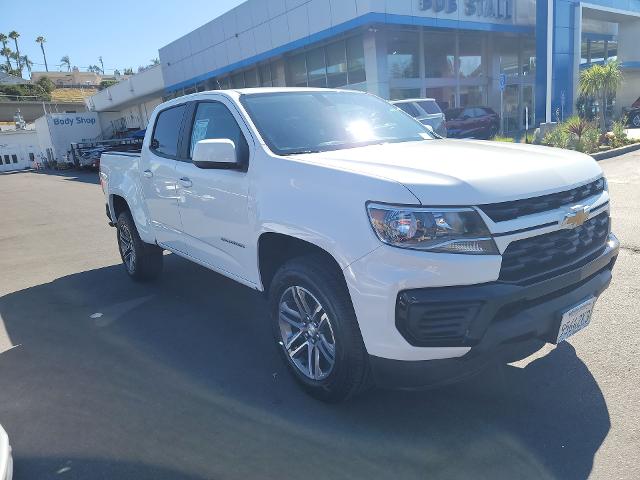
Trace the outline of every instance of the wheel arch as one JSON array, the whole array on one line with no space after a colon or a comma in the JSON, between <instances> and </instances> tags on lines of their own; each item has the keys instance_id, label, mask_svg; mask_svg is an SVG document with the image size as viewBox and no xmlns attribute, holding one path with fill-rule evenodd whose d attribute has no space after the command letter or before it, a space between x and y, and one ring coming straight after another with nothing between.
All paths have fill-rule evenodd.
<instances>
[{"instance_id":1,"label":"wheel arch","mask_svg":"<svg viewBox=\"0 0 640 480\"><path fill-rule=\"evenodd\" d=\"M343 271L339 263L333 255L325 249L311 242L290 235L274 232L266 232L261 234L258 240L258 262L259 276L264 292L268 292L272 281L279 268L285 263L290 260L304 256L311 255L322 257L338 272L345 283L346 288L346 282Z\"/></svg>"}]
</instances>

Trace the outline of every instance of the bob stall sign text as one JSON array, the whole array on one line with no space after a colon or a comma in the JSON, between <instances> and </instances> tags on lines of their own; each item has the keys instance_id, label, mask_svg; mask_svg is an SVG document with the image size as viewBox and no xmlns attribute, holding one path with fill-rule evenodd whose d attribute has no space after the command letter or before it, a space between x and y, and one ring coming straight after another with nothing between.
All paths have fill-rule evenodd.
<instances>
[{"instance_id":1,"label":"bob stall sign text","mask_svg":"<svg viewBox=\"0 0 640 480\"><path fill-rule=\"evenodd\" d=\"M510 19L513 17L513 0L420 0L419 7L421 11L427 11L431 10L436 13L443 12L449 14L457 12L459 4L464 4L464 14L468 16L474 16L487 18Z\"/></svg>"}]
</instances>

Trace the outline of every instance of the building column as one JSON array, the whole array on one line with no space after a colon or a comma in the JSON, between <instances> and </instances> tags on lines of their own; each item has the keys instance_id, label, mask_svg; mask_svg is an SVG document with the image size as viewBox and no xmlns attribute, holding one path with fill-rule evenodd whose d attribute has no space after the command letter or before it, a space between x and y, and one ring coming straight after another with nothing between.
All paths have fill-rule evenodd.
<instances>
[{"instance_id":1,"label":"building column","mask_svg":"<svg viewBox=\"0 0 640 480\"><path fill-rule=\"evenodd\" d=\"M363 41L367 91L383 98L388 99L390 95L389 86L389 78L387 64L387 46L386 31L384 27L376 28L372 27L363 35Z\"/></svg>"},{"instance_id":2,"label":"building column","mask_svg":"<svg viewBox=\"0 0 640 480\"><path fill-rule=\"evenodd\" d=\"M622 63L624 80L618 92L616 100L616 110L619 114L624 107L630 107L632 103L636 101L640 95L640 91L638 87L640 84L640 47L640 19L636 18L619 23L618 38L618 60Z\"/></svg>"}]
</instances>

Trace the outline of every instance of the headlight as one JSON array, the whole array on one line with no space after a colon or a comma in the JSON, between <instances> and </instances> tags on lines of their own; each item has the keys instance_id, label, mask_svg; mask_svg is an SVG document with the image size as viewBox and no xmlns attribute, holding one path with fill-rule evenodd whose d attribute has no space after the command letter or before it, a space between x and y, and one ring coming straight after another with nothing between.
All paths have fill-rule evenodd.
<instances>
[{"instance_id":1,"label":"headlight","mask_svg":"<svg viewBox=\"0 0 640 480\"><path fill-rule=\"evenodd\" d=\"M428 208L393 206L371 203L366 206L373 229L380 240L385 243L397 247L446 253L451 253L485 255L497 255L498 251L496 245L483 221L477 212L470 208Z\"/></svg>"}]
</instances>

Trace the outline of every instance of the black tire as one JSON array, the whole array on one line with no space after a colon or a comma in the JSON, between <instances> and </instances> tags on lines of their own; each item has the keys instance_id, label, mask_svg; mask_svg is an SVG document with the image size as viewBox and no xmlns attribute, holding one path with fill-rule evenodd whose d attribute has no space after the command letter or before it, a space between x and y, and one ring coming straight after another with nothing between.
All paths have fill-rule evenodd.
<instances>
[{"instance_id":1,"label":"black tire","mask_svg":"<svg viewBox=\"0 0 640 480\"><path fill-rule=\"evenodd\" d=\"M630 122L632 126L637 127L635 128L640 128L640 113L637 113L633 115Z\"/></svg>"},{"instance_id":2,"label":"black tire","mask_svg":"<svg viewBox=\"0 0 640 480\"><path fill-rule=\"evenodd\" d=\"M279 269L274 277L269 290L269 302L274 336L278 350L293 376L306 392L317 399L329 403L338 403L353 397L370 386L369 361L347 287L341 271L330 260L321 255L310 255L290 260ZM308 378L294 365L283 342L279 319L280 303L288 289L294 286L300 286L312 294L319 302L329 318L335 343L335 355L333 367L327 377L320 380Z\"/></svg>"},{"instance_id":3,"label":"black tire","mask_svg":"<svg viewBox=\"0 0 640 480\"><path fill-rule=\"evenodd\" d=\"M120 254L127 273L135 282L147 282L155 280L161 275L163 267L163 250L158 246L146 243L141 240L134 222L129 212L126 211L119 214L116 226L117 230L117 238ZM129 250L126 239L127 233L130 238L131 249ZM133 256L127 257L128 253ZM133 261L129 260L133 257Z\"/></svg>"}]
</instances>

